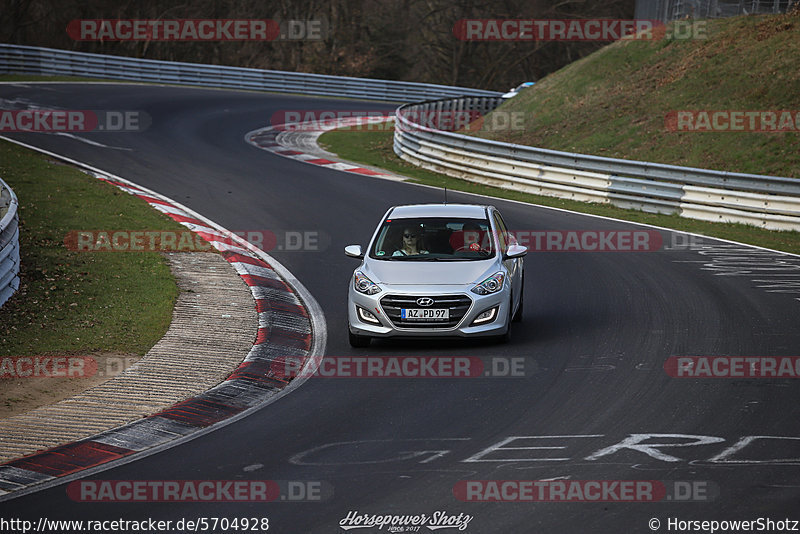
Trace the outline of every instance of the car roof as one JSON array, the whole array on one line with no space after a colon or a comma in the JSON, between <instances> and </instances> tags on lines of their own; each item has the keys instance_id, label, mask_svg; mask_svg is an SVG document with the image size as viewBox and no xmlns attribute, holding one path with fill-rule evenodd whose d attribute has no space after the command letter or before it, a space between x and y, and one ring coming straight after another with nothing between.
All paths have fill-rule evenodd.
<instances>
[{"instance_id":1,"label":"car roof","mask_svg":"<svg viewBox=\"0 0 800 534\"><path fill-rule=\"evenodd\" d=\"M413 218L436 217L448 217L486 219L486 210L491 206L466 204L417 204L411 205L394 206L388 215L388 218Z\"/></svg>"}]
</instances>

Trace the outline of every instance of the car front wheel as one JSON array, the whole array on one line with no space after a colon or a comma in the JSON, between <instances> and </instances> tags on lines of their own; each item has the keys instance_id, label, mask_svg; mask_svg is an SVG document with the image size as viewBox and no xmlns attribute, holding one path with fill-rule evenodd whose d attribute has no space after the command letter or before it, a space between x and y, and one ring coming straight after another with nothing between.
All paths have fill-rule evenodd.
<instances>
[{"instance_id":1,"label":"car front wheel","mask_svg":"<svg viewBox=\"0 0 800 534\"><path fill-rule=\"evenodd\" d=\"M520 299L519 306L516 312L513 316L512 321L516 323L521 322L523 318L524 296L524 275L521 280L520 289Z\"/></svg>"},{"instance_id":2,"label":"car front wheel","mask_svg":"<svg viewBox=\"0 0 800 534\"><path fill-rule=\"evenodd\" d=\"M513 308L513 295L511 295L509 302L509 307L506 320L506 328L505 333L500 335L496 337L496 341L501 344L508 343L511 339L511 322L512 324L511 316Z\"/></svg>"},{"instance_id":3,"label":"car front wheel","mask_svg":"<svg viewBox=\"0 0 800 534\"><path fill-rule=\"evenodd\" d=\"M349 341L350 345L355 348L362 348L370 346L371 337L358 335L350 332L348 328Z\"/></svg>"}]
</instances>

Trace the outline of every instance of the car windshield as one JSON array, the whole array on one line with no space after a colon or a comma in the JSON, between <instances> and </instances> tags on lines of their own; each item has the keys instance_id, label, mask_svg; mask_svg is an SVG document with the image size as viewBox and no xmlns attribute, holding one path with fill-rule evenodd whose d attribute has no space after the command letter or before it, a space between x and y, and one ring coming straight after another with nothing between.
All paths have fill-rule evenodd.
<instances>
[{"instance_id":1,"label":"car windshield","mask_svg":"<svg viewBox=\"0 0 800 534\"><path fill-rule=\"evenodd\" d=\"M469 261L484 260L495 256L495 247L489 222L485 219L449 218L405 218L386 220L380 229L369 256L374 259L390 261Z\"/></svg>"}]
</instances>

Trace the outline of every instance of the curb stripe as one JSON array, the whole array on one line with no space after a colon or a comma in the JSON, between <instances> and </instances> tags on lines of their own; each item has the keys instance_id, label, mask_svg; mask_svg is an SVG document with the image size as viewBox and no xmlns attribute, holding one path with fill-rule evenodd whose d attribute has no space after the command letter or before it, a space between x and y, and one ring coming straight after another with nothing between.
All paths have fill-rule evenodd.
<instances>
[{"instance_id":1,"label":"curb stripe","mask_svg":"<svg viewBox=\"0 0 800 534\"><path fill-rule=\"evenodd\" d=\"M155 209L169 216L172 214L177 214L187 216L186 211L180 208L168 205L160 204L151 204Z\"/></svg>"},{"instance_id":2,"label":"curb stripe","mask_svg":"<svg viewBox=\"0 0 800 534\"><path fill-rule=\"evenodd\" d=\"M240 276L248 286L255 287L259 287L284 291L288 293L292 292L290 286L281 280L261 277L253 275L245 274ZM256 300L266 300L262 297L257 297Z\"/></svg>"},{"instance_id":3,"label":"curb stripe","mask_svg":"<svg viewBox=\"0 0 800 534\"><path fill-rule=\"evenodd\" d=\"M87 440L70 443L50 449L45 452L14 460L3 465L11 466L42 474L59 477L120 458L134 452L128 449Z\"/></svg>"},{"instance_id":4,"label":"curb stripe","mask_svg":"<svg viewBox=\"0 0 800 534\"><path fill-rule=\"evenodd\" d=\"M282 328L259 328L257 338L255 344L261 344L269 342L272 345L284 346L294 348L298 348L302 350L309 350L311 341L311 335L307 333L303 333L289 330Z\"/></svg>"},{"instance_id":5,"label":"curb stripe","mask_svg":"<svg viewBox=\"0 0 800 534\"><path fill-rule=\"evenodd\" d=\"M302 315L303 316L308 317L307 311L301 305L292 303L271 301L267 299L255 299L256 306L256 310L258 314L269 312L278 312Z\"/></svg>"},{"instance_id":6,"label":"curb stripe","mask_svg":"<svg viewBox=\"0 0 800 534\"><path fill-rule=\"evenodd\" d=\"M273 367L276 363L273 361L251 361L244 364L234 372L228 380L232 380L244 378L255 381L269 384L277 388L282 388L289 384L290 379L276 375Z\"/></svg>"},{"instance_id":7,"label":"curb stripe","mask_svg":"<svg viewBox=\"0 0 800 534\"><path fill-rule=\"evenodd\" d=\"M203 224L202 221L183 215L176 213L166 213L167 216L180 223L187 223L194 224L199 226Z\"/></svg>"},{"instance_id":8,"label":"curb stripe","mask_svg":"<svg viewBox=\"0 0 800 534\"><path fill-rule=\"evenodd\" d=\"M134 193L134 197L135 196L145 201L149 204L158 204L168 206L172 206L169 202L156 198L148 196L144 194L138 194Z\"/></svg>"},{"instance_id":9,"label":"curb stripe","mask_svg":"<svg viewBox=\"0 0 800 534\"><path fill-rule=\"evenodd\" d=\"M152 416L134 422L119 428L107 431L93 438L93 441L110 445L118 446L122 444L136 452L152 447L154 443L159 445L189 434L195 431L196 427L174 420Z\"/></svg>"},{"instance_id":10,"label":"curb stripe","mask_svg":"<svg viewBox=\"0 0 800 534\"><path fill-rule=\"evenodd\" d=\"M383 173L380 173L369 169L363 168L355 168L353 169L349 169L349 173L350 172L366 175L374 176L383 175Z\"/></svg>"},{"instance_id":11,"label":"curb stripe","mask_svg":"<svg viewBox=\"0 0 800 534\"><path fill-rule=\"evenodd\" d=\"M209 390L154 414L89 438L65 444L10 461L0 465L0 495L6 496L12 492L110 462L181 438L235 416L248 409L262 404L270 397L285 389L292 378L276 376L270 367L277 353L294 356L303 365L308 359L312 339L310 315L291 286L280 277L268 263L256 257L247 249L248 245L240 236L213 228L167 198L120 180L115 180L93 173L95 177L148 202L153 207L210 242L239 274L244 283L250 287L259 318L256 340L244 361L221 383Z\"/></svg>"},{"instance_id":12,"label":"curb stripe","mask_svg":"<svg viewBox=\"0 0 800 534\"><path fill-rule=\"evenodd\" d=\"M199 397L199 396L179 403L154 415L170 419L174 419L194 426L205 427L230 417L243 410L245 408L217 402Z\"/></svg>"},{"instance_id":13,"label":"curb stripe","mask_svg":"<svg viewBox=\"0 0 800 534\"><path fill-rule=\"evenodd\" d=\"M48 481L53 480L52 476L8 465L4 465L0 467L0 487L4 493L21 489L31 485Z\"/></svg>"},{"instance_id":14,"label":"curb stripe","mask_svg":"<svg viewBox=\"0 0 800 534\"><path fill-rule=\"evenodd\" d=\"M260 259L250 256L239 253L231 252L226 252L222 254L228 262L233 263L245 263L258 266L267 268L271 268L267 263Z\"/></svg>"},{"instance_id":15,"label":"curb stripe","mask_svg":"<svg viewBox=\"0 0 800 534\"><path fill-rule=\"evenodd\" d=\"M367 176L379 176L394 177L390 174L338 161L334 161L321 157L317 154L310 154L297 150L294 146L290 147L281 144L279 137L285 125L276 125L255 130L245 135L245 141L256 147L287 158L319 166ZM326 121L325 127L320 129L321 132L338 128L361 124L358 118L341 118L335 121ZM393 120L394 116L383 116L383 121L377 121L373 124Z\"/></svg>"},{"instance_id":16,"label":"curb stripe","mask_svg":"<svg viewBox=\"0 0 800 534\"><path fill-rule=\"evenodd\" d=\"M230 262L231 266L241 275L248 275L257 278L268 280L280 280L277 274L269 267L251 264L244 264L236 262Z\"/></svg>"},{"instance_id":17,"label":"curb stripe","mask_svg":"<svg viewBox=\"0 0 800 534\"><path fill-rule=\"evenodd\" d=\"M110 179L103 177L96 177L102 181L103 181L120 188L132 190L142 191L142 189L135 186L131 184L124 184L120 182Z\"/></svg>"}]
</instances>

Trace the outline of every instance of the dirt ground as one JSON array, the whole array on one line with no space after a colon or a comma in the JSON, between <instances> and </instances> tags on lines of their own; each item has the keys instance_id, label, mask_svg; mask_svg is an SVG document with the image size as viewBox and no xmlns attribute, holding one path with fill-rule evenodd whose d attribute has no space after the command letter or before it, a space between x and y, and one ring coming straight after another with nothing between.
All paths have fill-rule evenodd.
<instances>
[{"instance_id":1,"label":"dirt ground","mask_svg":"<svg viewBox=\"0 0 800 534\"><path fill-rule=\"evenodd\" d=\"M39 407L49 405L70 397L106 381L120 373L140 359L139 355L122 353L105 352L92 354L70 355L62 354L27 357L0 357L0 419L4 419L27 412Z\"/></svg>"}]
</instances>

